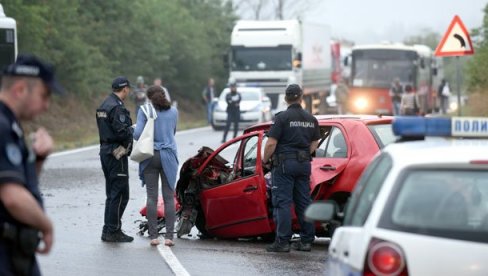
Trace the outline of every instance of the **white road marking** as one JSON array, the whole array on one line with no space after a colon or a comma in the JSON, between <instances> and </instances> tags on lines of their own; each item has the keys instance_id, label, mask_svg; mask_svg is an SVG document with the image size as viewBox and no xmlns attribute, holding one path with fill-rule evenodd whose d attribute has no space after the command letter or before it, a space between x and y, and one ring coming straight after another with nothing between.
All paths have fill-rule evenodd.
<instances>
[{"instance_id":1,"label":"white road marking","mask_svg":"<svg viewBox=\"0 0 488 276\"><path fill-rule=\"evenodd\" d=\"M190 275L179 261L170 248L170 247L164 245L164 238L162 244L158 245L158 251L173 272L177 276L190 276ZM55 153L50 155L49 157L56 157L68 155L91 150L95 149L99 147L99 145L93 145L85 147L71 150L69 150ZM181 131L176 132L176 136L187 134L189 134L203 130L209 128L207 129L211 128L207 126L207 127L198 128ZM182 168L179 166L178 171Z\"/></svg>"},{"instance_id":2,"label":"white road marking","mask_svg":"<svg viewBox=\"0 0 488 276\"><path fill-rule=\"evenodd\" d=\"M97 145L93 145L75 149L58 152L49 155L49 157L58 157L81 152L95 149L99 147L98 143ZM210 129L209 125L205 127L190 129L176 132L176 136L187 134L190 134L196 132L206 129Z\"/></svg>"},{"instance_id":3,"label":"white road marking","mask_svg":"<svg viewBox=\"0 0 488 276\"><path fill-rule=\"evenodd\" d=\"M190 275L178 260L170 248L170 247L164 245L164 240L163 238L162 244L158 245L157 247L160 254L166 262L176 276L190 276Z\"/></svg>"}]
</instances>

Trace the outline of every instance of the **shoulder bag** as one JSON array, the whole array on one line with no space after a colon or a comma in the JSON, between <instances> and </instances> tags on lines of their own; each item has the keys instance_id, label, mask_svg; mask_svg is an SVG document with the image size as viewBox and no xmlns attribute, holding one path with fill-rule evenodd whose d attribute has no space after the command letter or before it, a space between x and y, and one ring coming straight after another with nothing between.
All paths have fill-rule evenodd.
<instances>
[{"instance_id":1,"label":"shoulder bag","mask_svg":"<svg viewBox=\"0 0 488 276\"><path fill-rule=\"evenodd\" d=\"M148 103L140 107L145 115L147 119L146 123L142 132L138 140L134 140L132 152L130 156L130 159L137 162L141 162L147 159L152 157L154 154L154 121L157 117L157 113L152 104Z\"/></svg>"}]
</instances>

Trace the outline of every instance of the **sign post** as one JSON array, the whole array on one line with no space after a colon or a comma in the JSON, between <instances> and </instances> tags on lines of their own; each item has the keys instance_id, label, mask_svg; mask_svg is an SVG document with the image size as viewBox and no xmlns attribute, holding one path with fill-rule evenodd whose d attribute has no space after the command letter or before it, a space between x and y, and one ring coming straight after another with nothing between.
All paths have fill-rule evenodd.
<instances>
[{"instance_id":1,"label":"sign post","mask_svg":"<svg viewBox=\"0 0 488 276\"><path fill-rule=\"evenodd\" d=\"M460 56L473 55L474 51L469 33L461 20L459 16L456 15L451 22L446 32L441 41L437 47L435 51L435 56L445 57L450 56L455 56L456 58L457 93L458 111L458 115L461 116L461 87ZM438 95L443 96L441 95L442 91L438 91Z\"/></svg>"}]
</instances>

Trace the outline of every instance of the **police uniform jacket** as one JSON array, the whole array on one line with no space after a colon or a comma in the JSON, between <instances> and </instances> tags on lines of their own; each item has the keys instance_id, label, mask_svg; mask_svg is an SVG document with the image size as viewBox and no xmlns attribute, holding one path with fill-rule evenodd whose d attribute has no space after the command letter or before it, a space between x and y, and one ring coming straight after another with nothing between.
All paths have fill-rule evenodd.
<instances>
[{"instance_id":1,"label":"police uniform jacket","mask_svg":"<svg viewBox=\"0 0 488 276\"><path fill-rule=\"evenodd\" d=\"M320 140L320 134L319 125L317 119L302 108L300 104L291 104L286 111L276 114L274 122L269 131L268 136L274 138L278 141L276 147L274 154L303 152L304 151L309 152L311 143L313 141Z\"/></svg>"},{"instance_id":2,"label":"police uniform jacket","mask_svg":"<svg viewBox=\"0 0 488 276\"><path fill-rule=\"evenodd\" d=\"M132 144L133 136L132 121L130 117L130 112L125 107L123 103L118 96L112 93L104 101L97 110L96 116L101 147L101 152L110 153L112 150L120 145L127 148Z\"/></svg>"},{"instance_id":3,"label":"police uniform jacket","mask_svg":"<svg viewBox=\"0 0 488 276\"><path fill-rule=\"evenodd\" d=\"M227 107L226 111L229 113L235 114L240 113L240 103L242 98L240 93L236 92L234 95L232 92L229 92L226 96Z\"/></svg>"},{"instance_id":4,"label":"police uniform jacket","mask_svg":"<svg viewBox=\"0 0 488 276\"><path fill-rule=\"evenodd\" d=\"M26 144L23 131L19 123L14 114L4 103L0 102L0 185L11 183L22 185L29 191L41 206L43 206L41 195L38 186L38 182L35 164L36 160L36 155ZM25 226L12 217L4 206L0 201L0 228L5 223L9 223L18 226ZM0 267L3 259L3 254L5 254L5 249L1 237L0 240Z\"/></svg>"}]
</instances>

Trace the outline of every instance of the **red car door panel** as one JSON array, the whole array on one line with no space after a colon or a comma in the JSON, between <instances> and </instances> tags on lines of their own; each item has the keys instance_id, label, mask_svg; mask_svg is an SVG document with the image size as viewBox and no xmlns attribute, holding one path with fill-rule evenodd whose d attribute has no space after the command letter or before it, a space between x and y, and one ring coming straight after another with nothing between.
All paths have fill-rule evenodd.
<instances>
[{"instance_id":1,"label":"red car door panel","mask_svg":"<svg viewBox=\"0 0 488 276\"><path fill-rule=\"evenodd\" d=\"M311 191L313 191L316 185L327 182L342 173L346 167L349 161L349 158L314 158L311 165L311 180L310 184L311 186Z\"/></svg>"},{"instance_id":2,"label":"red car door panel","mask_svg":"<svg viewBox=\"0 0 488 276\"><path fill-rule=\"evenodd\" d=\"M256 175L247 178L239 179L222 186L202 191L201 197L201 201L208 231L222 233L226 236L250 236L267 232L269 228L268 213L266 207L266 195L265 186L262 176Z\"/></svg>"}]
</instances>

